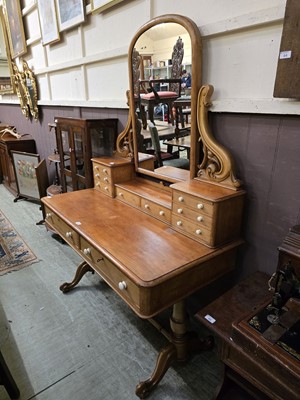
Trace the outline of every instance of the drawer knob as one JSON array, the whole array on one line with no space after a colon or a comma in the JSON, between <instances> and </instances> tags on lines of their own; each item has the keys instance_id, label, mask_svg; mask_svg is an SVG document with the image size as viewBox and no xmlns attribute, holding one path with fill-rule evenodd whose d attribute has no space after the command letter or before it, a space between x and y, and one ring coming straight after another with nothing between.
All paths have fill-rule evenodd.
<instances>
[{"instance_id":1,"label":"drawer knob","mask_svg":"<svg viewBox=\"0 0 300 400\"><path fill-rule=\"evenodd\" d=\"M105 191L107 191L109 190L108 186L105 186L104 190L105 188Z\"/></svg>"},{"instance_id":2,"label":"drawer knob","mask_svg":"<svg viewBox=\"0 0 300 400\"><path fill-rule=\"evenodd\" d=\"M46 218L51 218L52 217L52 213L46 213Z\"/></svg>"},{"instance_id":3,"label":"drawer knob","mask_svg":"<svg viewBox=\"0 0 300 400\"><path fill-rule=\"evenodd\" d=\"M204 207L205 206L201 203L198 203L197 206L198 209L203 209Z\"/></svg>"},{"instance_id":4,"label":"drawer knob","mask_svg":"<svg viewBox=\"0 0 300 400\"><path fill-rule=\"evenodd\" d=\"M149 209L151 207L147 204L145 204L144 207L145 209Z\"/></svg>"},{"instance_id":5,"label":"drawer knob","mask_svg":"<svg viewBox=\"0 0 300 400\"><path fill-rule=\"evenodd\" d=\"M202 222L204 218L202 217L204 216L198 216L197 219L198 222Z\"/></svg>"},{"instance_id":6,"label":"drawer knob","mask_svg":"<svg viewBox=\"0 0 300 400\"><path fill-rule=\"evenodd\" d=\"M127 285L125 281L122 281L118 283L118 286L121 291L123 291L127 289Z\"/></svg>"},{"instance_id":7,"label":"drawer knob","mask_svg":"<svg viewBox=\"0 0 300 400\"><path fill-rule=\"evenodd\" d=\"M120 197L123 197L123 193L121 191L119 194Z\"/></svg>"},{"instance_id":8,"label":"drawer knob","mask_svg":"<svg viewBox=\"0 0 300 400\"><path fill-rule=\"evenodd\" d=\"M180 214L184 213L183 212L183 209L181 208L180 208L176 211Z\"/></svg>"},{"instance_id":9,"label":"drawer knob","mask_svg":"<svg viewBox=\"0 0 300 400\"><path fill-rule=\"evenodd\" d=\"M85 255L90 255L91 253L91 249L89 248L85 248L83 251Z\"/></svg>"},{"instance_id":10,"label":"drawer knob","mask_svg":"<svg viewBox=\"0 0 300 400\"><path fill-rule=\"evenodd\" d=\"M177 221L177 226L182 226L182 221Z\"/></svg>"},{"instance_id":11,"label":"drawer knob","mask_svg":"<svg viewBox=\"0 0 300 400\"><path fill-rule=\"evenodd\" d=\"M178 198L179 202L183 202L184 201L184 197L182 196L181 196Z\"/></svg>"},{"instance_id":12,"label":"drawer knob","mask_svg":"<svg viewBox=\"0 0 300 400\"><path fill-rule=\"evenodd\" d=\"M106 176L104 179L105 182L108 182L109 180Z\"/></svg>"},{"instance_id":13,"label":"drawer knob","mask_svg":"<svg viewBox=\"0 0 300 400\"><path fill-rule=\"evenodd\" d=\"M197 235L201 235L202 233L203 232L199 229L197 229L196 232Z\"/></svg>"},{"instance_id":14,"label":"drawer knob","mask_svg":"<svg viewBox=\"0 0 300 400\"><path fill-rule=\"evenodd\" d=\"M162 209L160 212L159 210L159 215L162 216L166 215L165 214L165 213Z\"/></svg>"},{"instance_id":15,"label":"drawer knob","mask_svg":"<svg viewBox=\"0 0 300 400\"><path fill-rule=\"evenodd\" d=\"M105 167L103 170L103 173L107 173L107 169Z\"/></svg>"},{"instance_id":16,"label":"drawer knob","mask_svg":"<svg viewBox=\"0 0 300 400\"><path fill-rule=\"evenodd\" d=\"M72 236L72 232L68 231L67 233L66 231L66 236L67 238L71 238Z\"/></svg>"},{"instance_id":17,"label":"drawer knob","mask_svg":"<svg viewBox=\"0 0 300 400\"><path fill-rule=\"evenodd\" d=\"M98 174L97 172L95 175L96 178L99 178L100 176L99 172Z\"/></svg>"},{"instance_id":18,"label":"drawer knob","mask_svg":"<svg viewBox=\"0 0 300 400\"><path fill-rule=\"evenodd\" d=\"M100 183L98 181L96 184L97 187L100 187Z\"/></svg>"}]
</instances>

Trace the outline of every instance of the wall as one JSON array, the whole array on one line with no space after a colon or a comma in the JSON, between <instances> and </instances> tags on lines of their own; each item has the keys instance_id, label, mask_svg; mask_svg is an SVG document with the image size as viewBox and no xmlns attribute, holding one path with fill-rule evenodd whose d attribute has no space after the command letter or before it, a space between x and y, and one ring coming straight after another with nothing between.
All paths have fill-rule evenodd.
<instances>
[{"instance_id":1,"label":"wall","mask_svg":"<svg viewBox=\"0 0 300 400\"><path fill-rule=\"evenodd\" d=\"M243 233L246 242L240 253L239 268L240 276L255 270L261 270L272 274L276 267L278 253L277 249L291 226L300 223L300 162L299 102L289 99L276 99L272 97L285 5L285 0L263 0L247 2L243 0L190 0L186 2L174 0L129 0L105 13L88 16L84 25L63 33L59 43L43 47L40 42L40 37L33 22L38 18L34 0L23 1L23 13L27 31L29 52L25 57L36 73L39 89L39 108L41 117L38 122L26 120L22 114L16 98L12 96L4 96L0 102L0 121L15 125L20 132L33 134L41 157L46 159L55 147L54 133L49 133L48 125L57 116L92 118L119 118L119 132L126 125L128 109L126 103L125 92L128 88L127 53L130 39L139 27L153 16L171 12L189 16L196 22L203 36L204 72L203 82L213 84L215 88L211 118L214 133L220 141L230 148L236 160L238 175L244 182L247 193L247 202ZM49 176L53 178L54 168L53 164L49 168Z\"/></svg>"}]
</instances>

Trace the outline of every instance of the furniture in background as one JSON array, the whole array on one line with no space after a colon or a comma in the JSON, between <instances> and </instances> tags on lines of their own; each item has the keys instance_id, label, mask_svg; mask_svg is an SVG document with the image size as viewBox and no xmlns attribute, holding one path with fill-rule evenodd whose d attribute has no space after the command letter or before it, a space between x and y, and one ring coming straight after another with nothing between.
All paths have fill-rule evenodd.
<instances>
[{"instance_id":1,"label":"furniture in background","mask_svg":"<svg viewBox=\"0 0 300 400\"><path fill-rule=\"evenodd\" d=\"M182 136L178 138L174 138L167 140L163 141L163 145L167 145L168 152L172 153L173 151L173 147L177 147L179 152L182 151L186 151L188 160L190 158L191 136L189 135L185 136Z\"/></svg>"},{"instance_id":2,"label":"furniture in background","mask_svg":"<svg viewBox=\"0 0 300 400\"><path fill-rule=\"evenodd\" d=\"M180 80L182 61L184 53L184 48L182 39L179 36L174 46L172 54L172 64L170 78L163 78L155 79L155 77L148 80L141 80L139 88L140 92L140 106L142 115L145 114L145 107L147 107L148 115L149 120L154 124L154 107L160 104L166 104L168 108L168 122L173 124L174 122L172 110L173 103L177 98L181 96L181 78ZM148 85L149 93L145 94L145 86ZM167 90L162 90L161 84L165 86ZM142 121L145 121L145 117L142 117ZM142 128L146 129L145 123Z\"/></svg>"},{"instance_id":3,"label":"furniture in background","mask_svg":"<svg viewBox=\"0 0 300 400\"><path fill-rule=\"evenodd\" d=\"M117 134L118 119L87 119L75 118L57 117L55 120L56 125L55 129L57 149L59 155L60 179L63 192L89 188L93 186L93 178L91 157L106 156L112 155L114 150Z\"/></svg>"},{"instance_id":4,"label":"furniture in background","mask_svg":"<svg viewBox=\"0 0 300 400\"><path fill-rule=\"evenodd\" d=\"M300 363L300 225L292 227L279 249L278 263L276 272L271 278L262 272L256 272L198 312L195 317L219 337L219 357L225 366L224 380L220 386L215 398L220 400L236 382L256 399L289 400L299 400Z\"/></svg>"},{"instance_id":5,"label":"furniture in background","mask_svg":"<svg viewBox=\"0 0 300 400\"><path fill-rule=\"evenodd\" d=\"M187 128L188 122L188 118L191 114L191 96L182 96L180 97L174 101L173 105L175 112L175 131L176 137L178 137L180 133L180 131L189 129ZM179 122L181 126L181 128L179 128L179 127Z\"/></svg>"},{"instance_id":6,"label":"furniture in background","mask_svg":"<svg viewBox=\"0 0 300 400\"><path fill-rule=\"evenodd\" d=\"M156 167L161 167L164 165L172 166L189 170L189 160L185 158L179 158L179 150L175 153L171 152L166 152L161 150L159 134L156 126L149 121L148 125L151 136L153 148L153 153L156 158ZM151 150L147 149L147 153Z\"/></svg>"},{"instance_id":7,"label":"furniture in background","mask_svg":"<svg viewBox=\"0 0 300 400\"><path fill-rule=\"evenodd\" d=\"M12 150L31 153L36 153L36 145L34 140L31 136L26 134L21 136L19 139L16 137L8 133L4 135L0 134L0 173L1 181L15 196L18 191L15 176L13 165L11 152ZM5 126L0 126L0 128L5 128Z\"/></svg>"}]
</instances>

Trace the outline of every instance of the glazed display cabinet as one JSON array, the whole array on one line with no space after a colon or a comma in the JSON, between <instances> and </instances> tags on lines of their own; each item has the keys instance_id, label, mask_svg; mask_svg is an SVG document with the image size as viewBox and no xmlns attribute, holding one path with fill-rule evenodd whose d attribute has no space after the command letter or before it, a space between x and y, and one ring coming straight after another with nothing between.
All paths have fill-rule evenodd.
<instances>
[{"instance_id":1,"label":"glazed display cabinet","mask_svg":"<svg viewBox=\"0 0 300 400\"><path fill-rule=\"evenodd\" d=\"M93 187L93 178L91 158L103 156L111 156L114 150L117 134L118 119L91 119L67 118L55 117L57 149L60 159L60 175L62 191L65 192L89 188Z\"/></svg>"}]
</instances>

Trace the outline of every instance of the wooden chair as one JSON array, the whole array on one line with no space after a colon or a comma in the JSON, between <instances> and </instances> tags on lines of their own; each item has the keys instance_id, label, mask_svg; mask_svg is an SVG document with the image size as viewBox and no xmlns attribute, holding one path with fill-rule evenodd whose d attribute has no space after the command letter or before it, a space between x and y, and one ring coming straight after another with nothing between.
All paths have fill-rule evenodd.
<instances>
[{"instance_id":1,"label":"wooden chair","mask_svg":"<svg viewBox=\"0 0 300 400\"><path fill-rule=\"evenodd\" d=\"M175 154L162 151L161 149L158 131L156 126L151 122L149 122L148 125L150 131L153 149L153 152L156 158L156 167L171 166L189 170L189 159L179 158L177 153Z\"/></svg>"},{"instance_id":2,"label":"wooden chair","mask_svg":"<svg viewBox=\"0 0 300 400\"><path fill-rule=\"evenodd\" d=\"M172 110L174 101L181 96L181 78L180 80L182 62L184 51L184 45L182 39L179 37L174 45L172 55L172 65L170 78L166 79L141 80L139 85L140 95L140 105L143 124L143 128L146 129L146 126L144 122L146 118L145 107L147 107L149 120L154 124L154 107L160 104L166 104L168 107L168 122L174 124L174 120ZM156 86L160 87L160 85L167 83L170 89L166 91L156 90ZM142 89L144 90L146 84L148 84L149 94L142 93Z\"/></svg>"}]
</instances>

